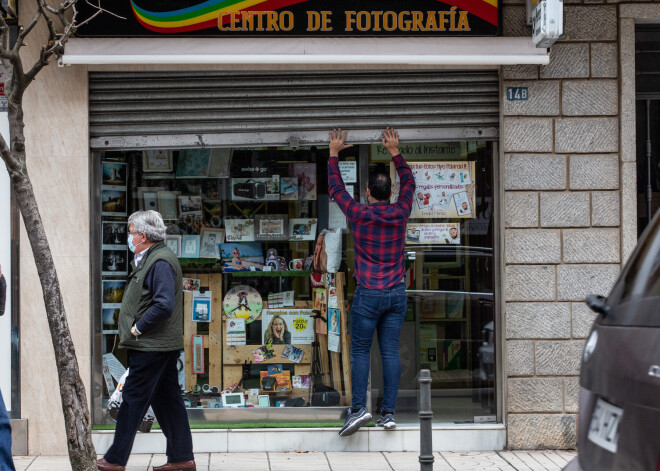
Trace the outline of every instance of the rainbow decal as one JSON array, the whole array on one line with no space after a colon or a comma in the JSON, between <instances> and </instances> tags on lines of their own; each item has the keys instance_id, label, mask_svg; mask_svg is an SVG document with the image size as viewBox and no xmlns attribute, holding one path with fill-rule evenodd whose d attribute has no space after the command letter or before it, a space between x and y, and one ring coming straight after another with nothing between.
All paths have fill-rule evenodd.
<instances>
[{"instance_id":1,"label":"rainbow decal","mask_svg":"<svg viewBox=\"0 0 660 471\"><path fill-rule=\"evenodd\" d=\"M308 0L210 0L195 6L168 12L151 12L138 7L135 2L131 0L131 4L133 12L140 24L151 31L162 33L181 33L217 27L219 13L223 11L274 11L288 6L307 1Z\"/></svg>"}]
</instances>

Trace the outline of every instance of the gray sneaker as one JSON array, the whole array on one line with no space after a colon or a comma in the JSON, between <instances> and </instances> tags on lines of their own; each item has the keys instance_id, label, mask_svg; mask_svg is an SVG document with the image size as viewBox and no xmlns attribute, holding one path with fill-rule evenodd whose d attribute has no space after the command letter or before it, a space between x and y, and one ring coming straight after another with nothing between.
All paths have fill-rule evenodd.
<instances>
[{"instance_id":1,"label":"gray sneaker","mask_svg":"<svg viewBox=\"0 0 660 471\"><path fill-rule=\"evenodd\" d=\"M355 413L351 413L351 409L349 408L345 423L339 433L342 437L351 435L355 433L359 428L365 425L371 421L372 416L364 407Z\"/></svg>"},{"instance_id":2,"label":"gray sneaker","mask_svg":"<svg viewBox=\"0 0 660 471\"><path fill-rule=\"evenodd\" d=\"M394 414L388 413L384 415L380 415L380 416L376 422L376 426L382 427L386 430L392 430L396 428L396 424L393 415Z\"/></svg>"}]
</instances>

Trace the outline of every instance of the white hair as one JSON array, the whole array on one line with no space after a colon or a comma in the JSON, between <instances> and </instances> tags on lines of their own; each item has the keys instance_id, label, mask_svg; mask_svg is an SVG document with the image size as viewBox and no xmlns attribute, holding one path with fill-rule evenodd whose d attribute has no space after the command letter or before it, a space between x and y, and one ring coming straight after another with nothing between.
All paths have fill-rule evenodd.
<instances>
[{"instance_id":1,"label":"white hair","mask_svg":"<svg viewBox=\"0 0 660 471\"><path fill-rule=\"evenodd\" d=\"M135 233L144 233L149 241L156 242L165 240L166 228L161 215L157 212L152 210L147 210L145 211L138 211L130 215L128 219L128 225L133 225Z\"/></svg>"}]
</instances>

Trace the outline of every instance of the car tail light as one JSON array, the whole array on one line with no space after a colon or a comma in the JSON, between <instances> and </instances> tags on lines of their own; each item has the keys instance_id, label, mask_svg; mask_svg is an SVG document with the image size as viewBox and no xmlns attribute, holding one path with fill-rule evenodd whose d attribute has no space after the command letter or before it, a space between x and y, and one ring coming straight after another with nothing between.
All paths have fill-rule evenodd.
<instances>
[{"instance_id":1,"label":"car tail light","mask_svg":"<svg viewBox=\"0 0 660 471\"><path fill-rule=\"evenodd\" d=\"M660 471L660 459L659 457L657 466L656 471Z\"/></svg>"}]
</instances>

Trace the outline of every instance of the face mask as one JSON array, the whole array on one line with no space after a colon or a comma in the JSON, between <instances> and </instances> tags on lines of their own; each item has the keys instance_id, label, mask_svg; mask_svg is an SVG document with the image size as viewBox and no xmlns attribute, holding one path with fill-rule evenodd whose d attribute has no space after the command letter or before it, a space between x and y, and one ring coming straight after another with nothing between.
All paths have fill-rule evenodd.
<instances>
[{"instance_id":1,"label":"face mask","mask_svg":"<svg viewBox=\"0 0 660 471\"><path fill-rule=\"evenodd\" d=\"M140 244L134 245L133 242L133 236L129 234L128 239L128 247L131 252L135 253L136 248L144 242L142 242L138 243Z\"/></svg>"}]
</instances>

